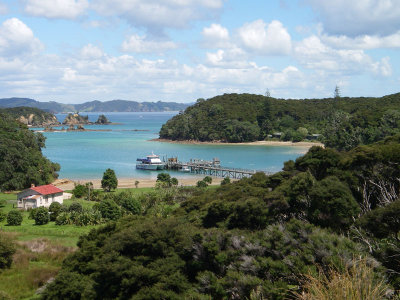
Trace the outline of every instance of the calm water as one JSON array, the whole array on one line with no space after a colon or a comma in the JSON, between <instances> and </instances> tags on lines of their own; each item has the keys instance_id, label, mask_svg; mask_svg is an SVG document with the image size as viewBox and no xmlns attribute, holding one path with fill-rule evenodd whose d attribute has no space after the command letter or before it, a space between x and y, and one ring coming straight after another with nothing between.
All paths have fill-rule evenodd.
<instances>
[{"instance_id":1,"label":"calm water","mask_svg":"<svg viewBox=\"0 0 400 300\"><path fill-rule=\"evenodd\" d=\"M99 132L47 132L43 134L47 137L46 148L42 151L49 159L61 165L60 178L81 179L94 179L101 178L106 168L113 168L119 178L156 178L157 172L151 171L135 170L136 159L144 157L152 152L161 156L176 157L181 161L187 161L191 158L210 160L214 157L219 157L222 166L270 171L279 171L285 161L296 158L305 152L304 148L268 146L218 145L190 145L153 142L148 140L157 138L160 126L177 113L171 112L161 113L104 113L111 122L122 123L118 125L102 125L84 126L88 129L109 129L113 131ZM89 120L95 121L100 113L89 113ZM174 177L190 176L194 175L172 172ZM66 114L57 114L57 118L62 122ZM147 131L132 131L135 129Z\"/></svg>"}]
</instances>

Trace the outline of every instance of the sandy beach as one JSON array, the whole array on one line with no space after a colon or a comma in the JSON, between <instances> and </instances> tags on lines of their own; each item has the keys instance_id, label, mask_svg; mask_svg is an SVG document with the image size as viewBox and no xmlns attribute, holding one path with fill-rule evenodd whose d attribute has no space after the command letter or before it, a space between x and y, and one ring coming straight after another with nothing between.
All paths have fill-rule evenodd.
<instances>
[{"instance_id":1,"label":"sandy beach","mask_svg":"<svg viewBox=\"0 0 400 300\"><path fill-rule=\"evenodd\" d=\"M260 141L250 142L236 143L214 142L205 142L189 140L183 141L176 141L164 139L153 139L149 141L170 143L181 144L190 144L197 145L195 144L204 145L235 145L258 146L290 146L299 147L310 148L313 146L319 146L324 147L324 144L319 142L308 142L274 141Z\"/></svg>"},{"instance_id":2,"label":"sandy beach","mask_svg":"<svg viewBox=\"0 0 400 300\"><path fill-rule=\"evenodd\" d=\"M101 179L92 179L78 180L62 179L58 179L52 183L52 184L58 187L63 190L72 190L75 184L84 184L88 182L92 182L95 189L101 189ZM127 178L119 178L118 181L118 188L135 188L135 180L139 181L138 188L149 187L155 187L156 179ZM197 181L198 181L204 178L204 176L192 176L185 178L179 178L179 186L192 186L196 185ZM213 177L212 185L219 185L223 178Z\"/></svg>"}]
</instances>

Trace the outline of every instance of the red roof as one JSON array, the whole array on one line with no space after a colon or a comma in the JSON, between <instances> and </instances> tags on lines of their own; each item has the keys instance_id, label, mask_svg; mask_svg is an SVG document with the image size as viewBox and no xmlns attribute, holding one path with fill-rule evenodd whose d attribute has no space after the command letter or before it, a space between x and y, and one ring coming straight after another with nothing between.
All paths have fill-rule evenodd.
<instances>
[{"instance_id":1,"label":"red roof","mask_svg":"<svg viewBox=\"0 0 400 300\"><path fill-rule=\"evenodd\" d=\"M35 191L43 195L53 194L62 192L64 191L50 184L48 185L44 185L35 187L31 187L30 189Z\"/></svg>"}]
</instances>

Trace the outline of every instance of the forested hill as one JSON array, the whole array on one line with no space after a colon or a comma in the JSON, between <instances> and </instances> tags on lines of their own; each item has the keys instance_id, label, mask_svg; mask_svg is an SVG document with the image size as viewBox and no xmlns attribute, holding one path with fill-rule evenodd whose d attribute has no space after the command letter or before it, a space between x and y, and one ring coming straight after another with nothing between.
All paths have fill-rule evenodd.
<instances>
[{"instance_id":1,"label":"forested hill","mask_svg":"<svg viewBox=\"0 0 400 300\"><path fill-rule=\"evenodd\" d=\"M48 184L59 176L56 172L60 170L60 166L50 161L42 155L41 148L45 147L45 137L40 133L35 133L27 128L27 126L15 120L15 117L0 111L0 191L14 190L18 190L30 187L31 184L41 185L42 184Z\"/></svg>"},{"instance_id":2,"label":"forested hill","mask_svg":"<svg viewBox=\"0 0 400 300\"><path fill-rule=\"evenodd\" d=\"M32 107L55 113L78 111L87 112L150 112L173 111L181 111L188 107L188 104L172 102L140 102L124 100L115 100L102 102L100 101L92 101L79 104L65 104L52 101L48 102L41 102L27 98L5 98L0 100L0 107L8 108L21 106Z\"/></svg>"},{"instance_id":3,"label":"forested hill","mask_svg":"<svg viewBox=\"0 0 400 300\"><path fill-rule=\"evenodd\" d=\"M8 108L0 109L0 113L5 113L11 116L16 120L26 125L42 127L54 125L58 125L60 124L56 117L52 113L46 112L37 108L29 107L16 107L14 108Z\"/></svg>"},{"instance_id":4,"label":"forested hill","mask_svg":"<svg viewBox=\"0 0 400 300\"><path fill-rule=\"evenodd\" d=\"M399 132L400 124L400 93L377 98L341 98L290 100L277 99L260 95L244 94L226 94L206 100L200 99L181 114L174 117L161 127L160 138L176 140L220 141L229 142L243 142L267 139L269 134L286 141L299 141L305 139L313 134L320 134L319 139L327 145L342 149L350 149L359 144L369 144L385 137Z\"/></svg>"}]
</instances>

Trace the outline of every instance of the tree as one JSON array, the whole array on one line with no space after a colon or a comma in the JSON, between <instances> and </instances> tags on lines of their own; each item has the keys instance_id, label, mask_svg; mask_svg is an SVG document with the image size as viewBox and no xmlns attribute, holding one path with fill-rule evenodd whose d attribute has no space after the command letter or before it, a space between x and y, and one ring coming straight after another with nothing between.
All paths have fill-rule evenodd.
<instances>
[{"instance_id":1,"label":"tree","mask_svg":"<svg viewBox=\"0 0 400 300\"><path fill-rule=\"evenodd\" d=\"M34 216L35 224L38 225L43 225L48 223L50 219L49 214L49 212L47 208L43 207L38 207L37 209L36 207L36 212Z\"/></svg>"},{"instance_id":2,"label":"tree","mask_svg":"<svg viewBox=\"0 0 400 300\"><path fill-rule=\"evenodd\" d=\"M229 177L225 177L221 182L221 185L225 185L231 183L231 181Z\"/></svg>"},{"instance_id":3,"label":"tree","mask_svg":"<svg viewBox=\"0 0 400 300\"><path fill-rule=\"evenodd\" d=\"M334 93L334 97L335 99L339 99L341 97L340 90L339 86L337 84L335 87Z\"/></svg>"},{"instance_id":4,"label":"tree","mask_svg":"<svg viewBox=\"0 0 400 300\"><path fill-rule=\"evenodd\" d=\"M170 174L168 173L160 173L157 175L157 179L156 182L161 184L161 187L170 187L172 185L171 178Z\"/></svg>"},{"instance_id":5,"label":"tree","mask_svg":"<svg viewBox=\"0 0 400 300\"><path fill-rule=\"evenodd\" d=\"M171 180L171 185L176 186L179 184L178 179L174 177L172 177Z\"/></svg>"},{"instance_id":6,"label":"tree","mask_svg":"<svg viewBox=\"0 0 400 300\"><path fill-rule=\"evenodd\" d=\"M18 226L21 225L23 218L22 213L18 210L10 210L7 216L7 221L8 225L14 226Z\"/></svg>"},{"instance_id":7,"label":"tree","mask_svg":"<svg viewBox=\"0 0 400 300\"><path fill-rule=\"evenodd\" d=\"M140 182L137 180L135 182L135 188L138 188L138 186Z\"/></svg>"},{"instance_id":8,"label":"tree","mask_svg":"<svg viewBox=\"0 0 400 300\"><path fill-rule=\"evenodd\" d=\"M98 208L101 213L102 217L106 219L112 220L116 220L120 218L121 214L119 206L115 203L115 201L108 199L102 200L99 204Z\"/></svg>"},{"instance_id":9,"label":"tree","mask_svg":"<svg viewBox=\"0 0 400 300\"><path fill-rule=\"evenodd\" d=\"M73 194L75 198L81 198L85 195L87 194L87 187L85 185L79 184L75 184L75 186L73 190L72 189L72 194Z\"/></svg>"},{"instance_id":10,"label":"tree","mask_svg":"<svg viewBox=\"0 0 400 300\"><path fill-rule=\"evenodd\" d=\"M203 181L205 180L201 180L197 182L196 186L200 188L206 188L208 186L207 182Z\"/></svg>"},{"instance_id":11,"label":"tree","mask_svg":"<svg viewBox=\"0 0 400 300\"><path fill-rule=\"evenodd\" d=\"M50 221L55 221L61 211L62 207L62 205L61 204L57 202L52 202L49 208L50 216Z\"/></svg>"},{"instance_id":12,"label":"tree","mask_svg":"<svg viewBox=\"0 0 400 300\"><path fill-rule=\"evenodd\" d=\"M12 257L16 251L14 242L10 239L10 237L5 234L0 232L0 269L10 268L11 265L13 260ZM1 298L1 293L0 296Z\"/></svg>"},{"instance_id":13,"label":"tree","mask_svg":"<svg viewBox=\"0 0 400 300\"><path fill-rule=\"evenodd\" d=\"M203 182L204 181L209 184L213 183L212 182L212 177L210 176L206 176L203 178Z\"/></svg>"},{"instance_id":14,"label":"tree","mask_svg":"<svg viewBox=\"0 0 400 300\"><path fill-rule=\"evenodd\" d=\"M71 212L82 212L83 209L81 204L78 202L74 202L69 206L68 210Z\"/></svg>"},{"instance_id":15,"label":"tree","mask_svg":"<svg viewBox=\"0 0 400 300\"><path fill-rule=\"evenodd\" d=\"M101 187L106 191L109 192L114 189L116 189L118 185L118 181L115 173L114 170L108 168L104 173L103 176L101 183Z\"/></svg>"}]
</instances>

